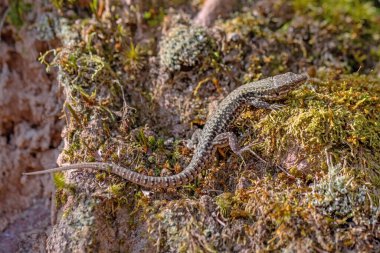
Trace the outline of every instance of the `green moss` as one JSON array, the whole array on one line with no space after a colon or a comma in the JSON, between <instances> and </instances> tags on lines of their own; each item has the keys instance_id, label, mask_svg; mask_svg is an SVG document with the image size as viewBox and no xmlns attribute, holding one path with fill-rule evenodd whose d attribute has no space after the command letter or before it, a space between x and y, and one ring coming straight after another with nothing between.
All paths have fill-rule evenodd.
<instances>
[{"instance_id":1,"label":"green moss","mask_svg":"<svg viewBox=\"0 0 380 253\"><path fill-rule=\"evenodd\" d=\"M70 191L72 193L76 192L75 191L75 186L71 184L66 183L64 175L62 172L58 172L53 174L53 180L55 185L57 189L57 190L61 190L65 189Z\"/></svg>"},{"instance_id":2,"label":"green moss","mask_svg":"<svg viewBox=\"0 0 380 253\"><path fill-rule=\"evenodd\" d=\"M137 137L137 141L145 150L146 148L147 150L149 142L148 144L149 137L146 136L143 128L142 128L137 132L136 139Z\"/></svg>"},{"instance_id":3,"label":"green moss","mask_svg":"<svg viewBox=\"0 0 380 253\"><path fill-rule=\"evenodd\" d=\"M216 197L215 201L220 210L221 214L226 218L230 216L233 203L233 194L226 192Z\"/></svg>"},{"instance_id":4,"label":"green moss","mask_svg":"<svg viewBox=\"0 0 380 253\"><path fill-rule=\"evenodd\" d=\"M61 83L65 86L68 93L70 103L66 103L67 115L71 120L69 125L68 138L70 144L64 152L67 154L67 161L74 162L79 159L89 161L94 161L93 151L101 148L104 143L106 138L110 136L112 131L118 127L115 123L119 120L129 116L129 112L120 112L122 106L125 105L124 89L118 80L116 75L103 57L90 53L86 53L86 47L72 50L63 50L56 53L53 61L49 63L49 66L58 66L60 70L60 77ZM101 123L94 125L94 120L101 119ZM46 62L46 55L41 57L41 61ZM124 122L128 123L129 119ZM86 151L91 150L91 152Z\"/></svg>"},{"instance_id":5,"label":"green moss","mask_svg":"<svg viewBox=\"0 0 380 253\"><path fill-rule=\"evenodd\" d=\"M64 174L60 172L56 173L54 173L53 176L54 183L57 188L57 189L61 189L65 188L66 184L64 176Z\"/></svg>"},{"instance_id":6,"label":"green moss","mask_svg":"<svg viewBox=\"0 0 380 253\"><path fill-rule=\"evenodd\" d=\"M89 7L92 13L95 14L96 17L97 15L99 5L98 0L91 0L89 3Z\"/></svg>"},{"instance_id":7,"label":"green moss","mask_svg":"<svg viewBox=\"0 0 380 253\"><path fill-rule=\"evenodd\" d=\"M126 187L125 183L120 183L116 184L113 184L108 187L108 192L110 193L115 197L119 197L123 196L125 189L125 185Z\"/></svg>"},{"instance_id":8,"label":"green moss","mask_svg":"<svg viewBox=\"0 0 380 253\"><path fill-rule=\"evenodd\" d=\"M96 179L99 181L105 181L107 177L107 173L105 172L101 172L96 174Z\"/></svg>"},{"instance_id":9,"label":"green moss","mask_svg":"<svg viewBox=\"0 0 380 253\"><path fill-rule=\"evenodd\" d=\"M64 6L69 5L76 4L74 3L78 1L76 0L51 0L51 2L56 9L61 10Z\"/></svg>"},{"instance_id":10,"label":"green moss","mask_svg":"<svg viewBox=\"0 0 380 253\"><path fill-rule=\"evenodd\" d=\"M71 184L69 184L66 182L64 174L62 172L58 172L53 174L53 180L56 187L56 192L55 199L56 205L58 208L62 206L67 202L69 194L70 195L76 194L75 193L76 189L75 185Z\"/></svg>"},{"instance_id":11,"label":"green moss","mask_svg":"<svg viewBox=\"0 0 380 253\"><path fill-rule=\"evenodd\" d=\"M362 169L379 170L380 152L380 109L378 105L380 94L380 82L364 76L350 75L341 77L338 81L329 76L325 77L323 82L310 83L305 87L294 92L287 107L281 110L272 112L260 120L256 127L260 132L260 136L263 140L263 148L266 155L270 155L280 161L286 153L294 147L300 147L313 169L318 170L324 167L323 151L328 150L338 162L345 160L352 166Z\"/></svg>"},{"instance_id":12,"label":"green moss","mask_svg":"<svg viewBox=\"0 0 380 253\"><path fill-rule=\"evenodd\" d=\"M254 16L250 13L240 13L240 14L223 24L225 32L228 34L232 34L236 33L240 35L242 39L247 40L248 40L253 36L258 36L260 37L265 36L266 32L263 28L265 24L265 19L260 19Z\"/></svg>"}]
</instances>

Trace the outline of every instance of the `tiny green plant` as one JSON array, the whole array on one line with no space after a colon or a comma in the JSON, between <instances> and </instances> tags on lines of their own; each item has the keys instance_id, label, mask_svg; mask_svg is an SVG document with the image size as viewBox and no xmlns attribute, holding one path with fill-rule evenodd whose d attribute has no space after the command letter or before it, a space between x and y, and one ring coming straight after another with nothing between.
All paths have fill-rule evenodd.
<instances>
[{"instance_id":1,"label":"tiny green plant","mask_svg":"<svg viewBox=\"0 0 380 253\"><path fill-rule=\"evenodd\" d=\"M143 65L143 52L142 48L138 45L134 45L134 44L135 43L131 42L129 47L126 51L125 49L123 56L124 56L124 66L125 70L138 70L142 69Z\"/></svg>"}]
</instances>

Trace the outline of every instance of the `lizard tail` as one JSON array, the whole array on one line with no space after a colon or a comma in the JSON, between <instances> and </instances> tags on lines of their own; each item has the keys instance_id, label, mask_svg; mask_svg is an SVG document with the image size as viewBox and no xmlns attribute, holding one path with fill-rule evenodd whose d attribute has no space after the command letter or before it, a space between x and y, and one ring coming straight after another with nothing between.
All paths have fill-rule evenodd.
<instances>
[{"instance_id":1,"label":"lizard tail","mask_svg":"<svg viewBox=\"0 0 380 253\"><path fill-rule=\"evenodd\" d=\"M72 166L75 165L75 164L72 165L68 165L66 166L53 168L45 170L38 171L32 172L25 172L21 174L28 176L33 175L38 175L51 173L56 172L68 170L73 169L79 169Z\"/></svg>"},{"instance_id":2,"label":"lizard tail","mask_svg":"<svg viewBox=\"0 0 380 253\"><path fill-rule=\"evenodd\" d=\"M74 169L80 169L80 170L89 168L90 169L100 170L112 173L117 175L129 181L142 186L150 188L158 188L177 187L181 185L185 184L191 181L196 175L198 171L195 169L189 169L193 166L191 164L187 167L181 172L175 175L161 177L144 175L123 167L115 164L110 163L92 162L84 163L67 165L60 167L40 171L23 173L23 175L29 176L32 175L37 175L56 172L69 170Z\"/></svg>"}]
</instances>

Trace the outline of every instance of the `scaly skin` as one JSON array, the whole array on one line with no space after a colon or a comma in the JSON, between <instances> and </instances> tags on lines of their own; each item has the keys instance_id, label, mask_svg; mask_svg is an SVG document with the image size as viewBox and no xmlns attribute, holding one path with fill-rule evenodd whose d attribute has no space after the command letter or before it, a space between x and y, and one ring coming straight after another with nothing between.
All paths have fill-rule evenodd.
<instances>
[{"instance_id":1,"label":"scaly skin","mask_svg":"<svg viewBox=\"0 0 380 253\"><path fill-rule=\"evenodd\" d=\"M219 105L216 111L207 121L202 131L195 151L191 161L187 167L181 172L175 175L161 177L147 176L126 168L110 163L102 163L98 162L74 164L42 171L24 173L24 175L34 175L54 172L75 169L84 169L91 168L91 169L108 171L136 184L150 188L157 188L178 187L192 181L204 167L207 161L211 155L215 145L214 141L218 135L225 133L228 127L240 113L244 106L250 105L259 108L276 109L280 105L270 104L267 102L280 99L286 96L288 92L297 88L307 80L307 74L296 74L289 72L283 74L268 78L240 86L229 94Z\"/></svg>"}]
</instances>

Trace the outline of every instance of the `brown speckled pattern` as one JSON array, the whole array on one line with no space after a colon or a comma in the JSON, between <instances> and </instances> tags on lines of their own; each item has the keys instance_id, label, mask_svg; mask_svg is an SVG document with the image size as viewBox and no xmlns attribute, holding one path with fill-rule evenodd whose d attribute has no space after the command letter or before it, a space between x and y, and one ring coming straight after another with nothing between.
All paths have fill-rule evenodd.
<instances>
[{"instance_id":1,"label":"brown speckled pattern","mask_svg":"<svg viewBox=\"0 0 380 253\"><path fill-rule=\"evenodd\" d=\"M131 182L150 188L158 188L177 187L186 184L193 180L204 167L211 154L213 147L213 141L216 136L226 131L231 122L237 117L244 106L249 105L259 108L272 108L268 101L273 101L286 96L288 92L295 89L307 80L307 74L296 74L289 72L284 74L279 75L254 82L241 86L230 93L219 105L216 111L206 123L204 127L194 154L190 163L183 171L175 175L161 177L147 176L133 171L115 164L98 162L74 164L47 170L28 173L23 173L26 175L34 175L73 169L84 169L88 168L107 171L117 175Z\"/></svg>"}]
</instances>

